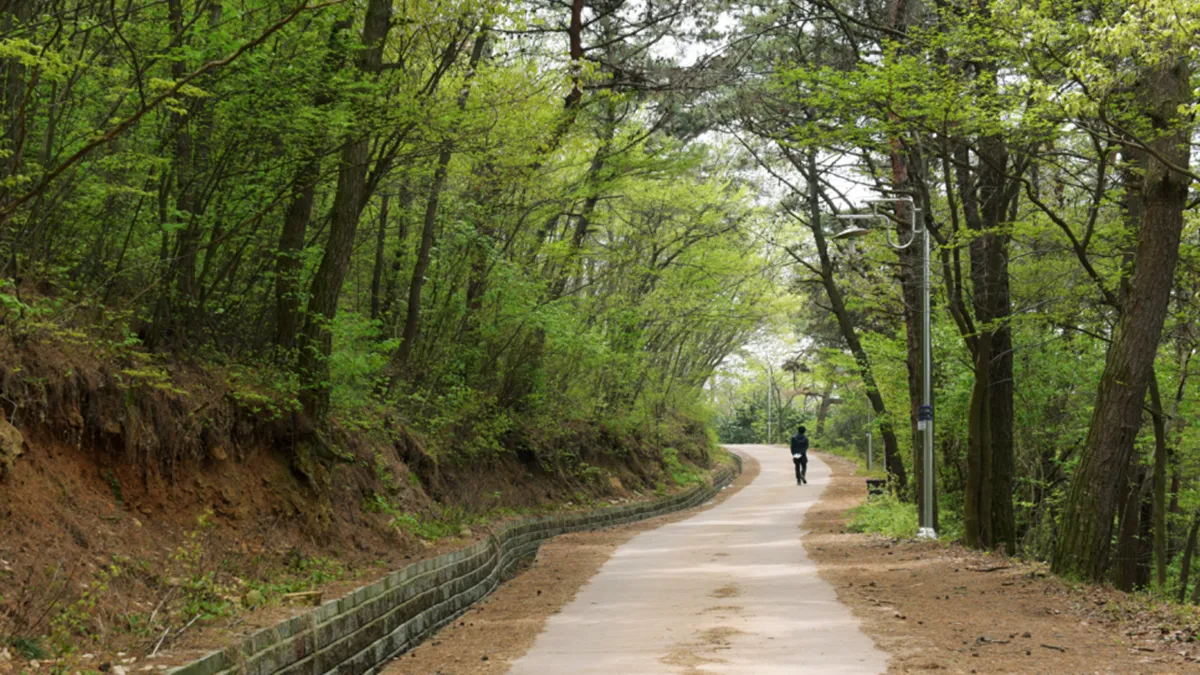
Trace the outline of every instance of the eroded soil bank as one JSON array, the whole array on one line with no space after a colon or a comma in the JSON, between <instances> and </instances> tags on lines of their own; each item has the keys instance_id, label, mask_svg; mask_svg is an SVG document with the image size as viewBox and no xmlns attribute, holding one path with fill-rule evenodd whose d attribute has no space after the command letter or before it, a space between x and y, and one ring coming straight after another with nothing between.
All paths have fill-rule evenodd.
<instances>
[{"instance_id":1,"label":"eroded soil bank","mask_svg":"<svg viewBox=\"0 0 1200 675\"><path fill-rule=\"evenodd\" d=\"M514 429L510 448L466 461L432 454L398 416L367 429L336 424L321 433L259 390L250 372L206 362L191 363L91 341L35 333L18 343L0 334L0 671L153 670L186 661L380 577L411 562L471 544L492 523L536 513L651 499L675 489L675 473L695 474L707 467L707 442L702 425L674 425L687 437L644 438L595 426L565 425L549 440L537 430ZM677 447L671 466L664 463L663 446Z\"/></svg>"},{"instance_id":2,"label":"eroded soil bank","mask_svg":"<svg viewBox=\"0 0 1200 675\"><path fill-rule=\"evenodd\" d=\"M805 521L805 545L823 577L835 586L839 598L863 621L863 628L891 657L889 673L1167 673L1200 672L1200 648L1190 633L1166 626L1162 611L1144 611L1135 598L1107 589L1073 586L1048 575L1045 567L936 542L903 541L846 532L847 511L866 499L865 482L852 463L835 456L821 455L834 470L834 479Z\"/></svg>"}]
</instances>

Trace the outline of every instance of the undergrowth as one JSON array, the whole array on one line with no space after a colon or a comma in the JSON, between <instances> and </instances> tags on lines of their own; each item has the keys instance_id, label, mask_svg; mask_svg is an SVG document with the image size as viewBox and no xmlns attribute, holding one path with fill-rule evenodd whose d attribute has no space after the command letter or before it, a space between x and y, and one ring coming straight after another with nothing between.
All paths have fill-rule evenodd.
<instances>
[{"instance_id":1,"label":"undergrowth","mask_svg":"<svg viewBox=\"0 0 1200 675\"><path fill-rule=\"evenodd\" d=\"M904 502L889 494L875 496L851 510L851 518L847 528L854 532L878 534L895 538L910 538L916 536L918 529L917 511L913 504Z\"/></svg>"},{"instance_id":2,"label":"undergrowth","mask_svg":"<svg viewBox=\"0 0 1200 675\"><path fill-rule=\"evenodd\" d=\"M680 462L678 451L674 448L665 448L662 452L664 464L670 477L677 487L687 487L703 483L705 479L704 471L693 465Z\"/></svg>"}]
</instances>

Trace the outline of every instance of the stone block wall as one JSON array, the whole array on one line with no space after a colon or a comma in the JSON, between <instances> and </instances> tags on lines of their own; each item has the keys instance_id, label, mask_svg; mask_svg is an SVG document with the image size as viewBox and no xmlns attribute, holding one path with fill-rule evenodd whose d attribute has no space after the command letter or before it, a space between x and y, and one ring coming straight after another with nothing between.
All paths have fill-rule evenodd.
<instances>
[{"instance_id":1,"label":"stone block wall","mask_svg":"<svg viewBox=\"0 0 1200 675\"><path fill-rule=\"evenodd\" d=\"M528 518L498 526L483 540L471 546L407 566L378 581L275 626L263 630L236 645L170 671L167 675L358 675L375 673L376 669L421 643L438 629L459 617L472 605L493 592L521 560L536 555L539 545L548 538L564 533L601 528L650 518L701 505L730 483L741 472L741 458L735 455L736 466L718 469L711 485L702 485L659 500L576 513Z\"/></svg>"}]
</instances>

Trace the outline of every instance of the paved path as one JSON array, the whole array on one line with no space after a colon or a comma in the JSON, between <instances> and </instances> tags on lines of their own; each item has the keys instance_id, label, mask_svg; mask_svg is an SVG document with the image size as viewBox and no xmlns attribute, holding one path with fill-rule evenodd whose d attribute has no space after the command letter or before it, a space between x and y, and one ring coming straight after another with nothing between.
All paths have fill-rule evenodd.
<instances>
[{"instance_id":1,"label":"paved path","mask_svg":"<svg viewBox=\"0 0 1200 675\"><path fill-rule=\"evenodd\" d=\"M830 468L815 457L810 461L807 486L796 486L789 454L783 447L733 446L761 462L761 475L731 498L692 517L638 535L620 548L562 612L551 617L529 652L512 665L511 675L603 674L607 675L696 674L793 675L803 673L880 673L886 669L886 657L859 628L849 609L837 602L833 588L821 579L800 543L802 518L830 480Z\"/></svg>"}]
</instances>

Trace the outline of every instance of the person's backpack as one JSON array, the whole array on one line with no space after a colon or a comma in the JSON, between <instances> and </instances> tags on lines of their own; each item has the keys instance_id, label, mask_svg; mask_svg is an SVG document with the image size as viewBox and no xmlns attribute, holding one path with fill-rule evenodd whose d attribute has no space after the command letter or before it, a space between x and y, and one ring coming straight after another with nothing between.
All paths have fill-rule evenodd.
<instances>
[{"instance_id":1,"label":"person's backpack","mask_svg":"<svg viewBox=\"0 0 1200 675\"><path fill-rule=\"evenodd\" d=\"M793 455L799 455L806 456L809 444L808 438L797 433L797 434L791 437L790 442L790 448Z\"/></svg>"}]
</instances>

